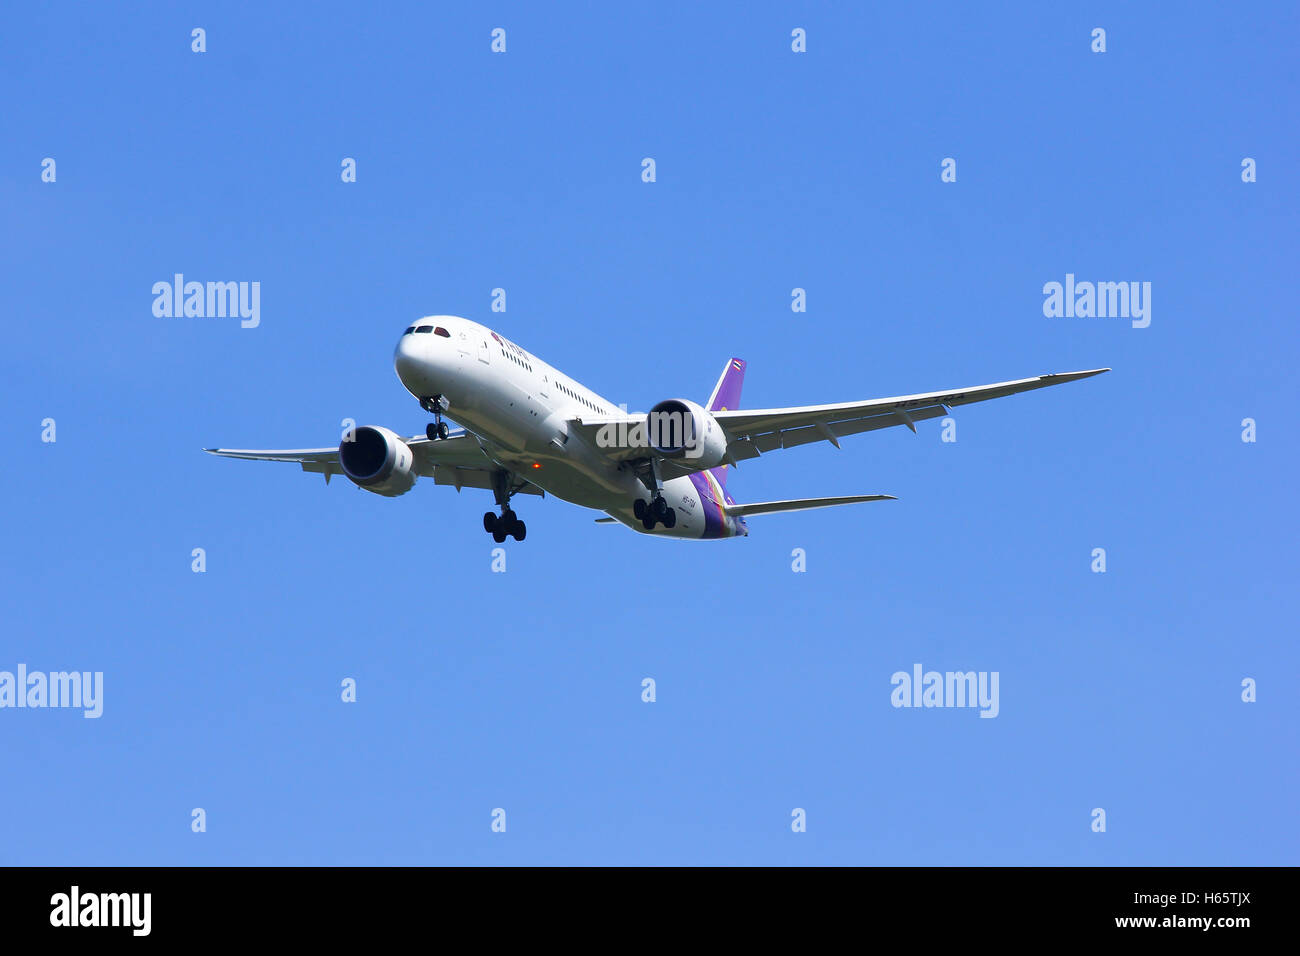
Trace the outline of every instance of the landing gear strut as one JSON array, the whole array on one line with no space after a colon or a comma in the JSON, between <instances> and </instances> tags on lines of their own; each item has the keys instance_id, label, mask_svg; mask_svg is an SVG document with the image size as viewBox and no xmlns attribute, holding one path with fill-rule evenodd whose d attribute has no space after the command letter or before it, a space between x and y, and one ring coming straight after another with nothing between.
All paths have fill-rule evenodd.
<instances>
[{"instance_id":1,"label":"landing gear strut","mask_svg":"<svg viewBox=\"0 0 1300 956\"><path fill-rule=\"evenodd\" d=\"M420 399L421 407L435 416L435 421L426 426L426 437L431 441L435 440L446 439L449 433L448 425L442 420L442 413L450 405L445 397L440 394Z\"/></svg>"},{"instance_id":2,"label":"landing gear strut","mask_svg":"<svg viewBox=\"0 0 1300 956\"><path fill-rule=\"evenodd\" d=\"M493 536L495 543L503 543L508 536L513 536L518 543L524 541L526 536L526 526L509 507L509 501L526 483L522 482L512 486L512 475L505 471L497 471L492 474L493 489L497 504L502 509L500 516L490 511L485 513L483 517L484 530Z\"/></svg>"}]
</instances>

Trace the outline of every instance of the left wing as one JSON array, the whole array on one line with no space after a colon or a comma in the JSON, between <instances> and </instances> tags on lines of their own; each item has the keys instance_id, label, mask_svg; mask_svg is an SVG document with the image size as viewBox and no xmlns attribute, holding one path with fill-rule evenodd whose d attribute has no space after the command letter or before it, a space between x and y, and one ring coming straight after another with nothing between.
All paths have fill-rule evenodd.
<instances>
[{"instance_id":1,"label":"left wing","mask_svg":"<svg viewBox=\"0 0 1300 956\"><path fill-rule=\"evenodd\" d=\"M902 424L915 432L915 422L945 415L951 406L963 405L1073 381L1103 373L1109 368L1084 371L1048 374L1024 379L962 389L871 400L865 402L760 410L719 411L712 414L733 440L729 450L736 458L755 458L759 453L825 439L838 446L838 437Z\"/></svg>"},{"instance_id":2,"label":"left wing","mask_svg":"<svg viewBox=\"0 0 1300 956\"><path fill-rule=\"evenodd\" d=\"M463 487L492 489L491 473L501 469L483 451L475 438L462 430L453 433L447 438L434 441L422 436L401 439L411 448L414 459L414 471L419 476L432 478L435 484L455 486L458 491ZM203 449L208 453L222 457L250 460L296 462L307 472L324 474L327 484L332 475L343 473L337 446L330 448L277 450ZM542 489L529 483L519 490L527 494L543 495Z\"/></svg>"}]
</instances>

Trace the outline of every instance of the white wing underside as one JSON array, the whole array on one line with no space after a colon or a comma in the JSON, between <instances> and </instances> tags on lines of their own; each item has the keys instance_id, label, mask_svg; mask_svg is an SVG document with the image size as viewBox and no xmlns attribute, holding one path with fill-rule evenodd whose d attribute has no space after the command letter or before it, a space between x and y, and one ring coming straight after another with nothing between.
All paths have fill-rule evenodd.
<instances>
[{"instance_id":1,"label":"white wing underside","mask_svg":"<svg viewBox=\"0 0 1300 956\"><path fill-rule=\"evenodd\" d=\"M411 449L414 457L414 471L418 476L432 478L435 484L491 490L491 474L500 468L487 457L475 438L459 430L443 440L432 441L425 437L402 438ZM334 475L343 473L337 447L327 448L274 450L204 449L208 453L223 457L248 460L294 462L299 463L304 471L324 475L327 481ZM519 493L543 495L542 489L528 483Z\"/></svg>"},{"instance_id":2,"label":"white wing underside","mask_svg":"<svg viewBox=\"0 0 1300 956\"><path fill-rule=\"evenodd\" d=\"M752 410L726 410L711 413L728 435L727 460L731 465L772 451L825 440L839 447L838 438L897 425L916 431L915 423L949 414L950 408L1087 378L1110 370L1105 368L1047 375L968 388L847 403ZM644 424L644 415L623 416L577 419L569 423L593 445L599 447L602 428L609 434L624 434ZM704 470L688 460L660 459L665 478ZM600 450L617 461L648 457L652 452L644 447L604 447Z\"/></svg>"}]
</instances>

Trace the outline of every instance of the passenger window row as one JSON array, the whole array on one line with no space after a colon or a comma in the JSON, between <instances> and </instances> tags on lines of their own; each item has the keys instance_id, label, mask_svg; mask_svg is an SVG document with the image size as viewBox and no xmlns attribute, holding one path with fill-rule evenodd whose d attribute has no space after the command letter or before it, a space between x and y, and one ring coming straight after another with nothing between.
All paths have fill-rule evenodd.
<instances>
[{"instance_id":1,"label":"passenger window row","mask_svg":"<svg viewBox=\"0 0 1300 956\"><path fill-rule=\"evenodd\" d=\"M502 355L512 361L516 364L530 372L532 371L531 365L525 360L503 347L501 349Z\"/></svg>"},{"instance_id":2,"label":"passenger window row","mask_svg":"<svg viewBox=\"0 0 1300 956\"><path fill-rule=\"evenodd\" d=\"M558 382L555 384L562 392L592 410L598 412L602 411L596 404L562 383Z\"/></svg>"}]
</instances>

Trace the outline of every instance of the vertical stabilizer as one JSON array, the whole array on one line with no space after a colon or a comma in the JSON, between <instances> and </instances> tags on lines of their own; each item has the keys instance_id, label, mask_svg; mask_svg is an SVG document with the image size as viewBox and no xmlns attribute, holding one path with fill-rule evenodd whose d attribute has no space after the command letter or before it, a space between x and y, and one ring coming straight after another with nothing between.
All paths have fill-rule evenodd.
<instances>
[{"instance_id":1,"label":"vertical stabilizer","mask_svg":"<svg viewBox=\"0 0 1300 956\"><path fill-rule=\"evenodd\" d=\"M706 406L707 411L735 410L739 407L746 362L738 358L730 358L718 380ZM709 471L720 485L725 485L729 467L722 465Z\"/></svg>"}]
</instances>

